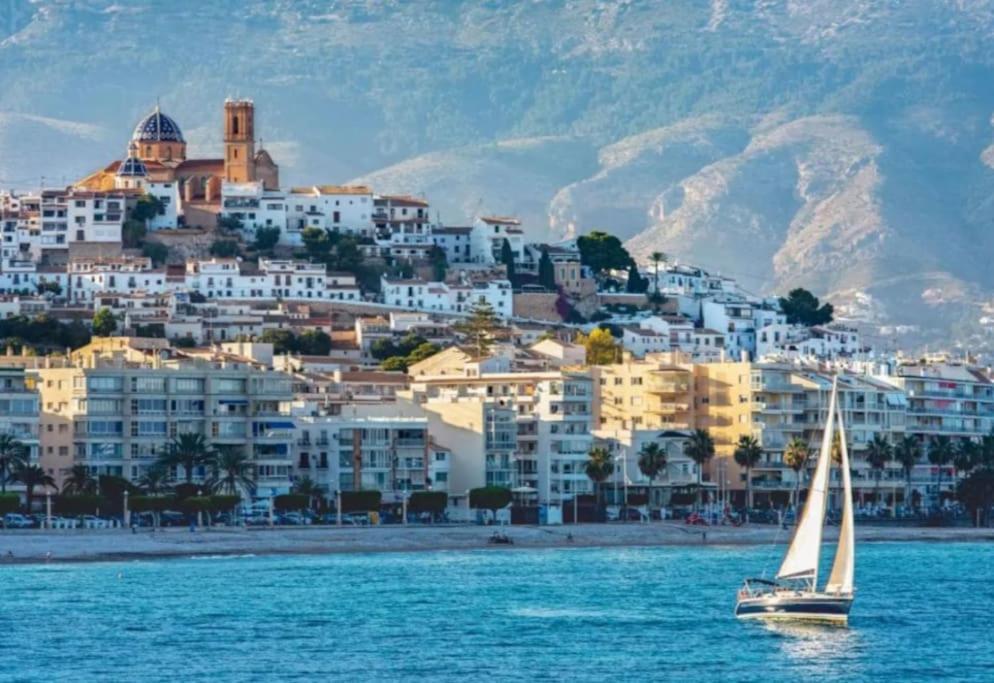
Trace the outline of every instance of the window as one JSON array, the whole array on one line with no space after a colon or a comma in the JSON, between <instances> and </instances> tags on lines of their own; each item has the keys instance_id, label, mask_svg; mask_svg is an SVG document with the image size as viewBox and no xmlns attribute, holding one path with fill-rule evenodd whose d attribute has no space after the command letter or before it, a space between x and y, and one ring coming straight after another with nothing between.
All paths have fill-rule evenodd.
<instances>
[{"instance_id":1,"label":"window","mask_svg":"<svg viewBox=\"0 0 994 683\"><path fill-rule=\"evenodd\" d=\"M159 377L133 377L131 380L131 389L133 393L161 393L165 391L165 378Z\"/></svg>"},{"instance_id":2,"label":"window","mask_svg":"<svg viewBox=\"0 0 994 683\"><path fill-rule=\"evenodd\" d=\"M90 392L101 393L108 393L119 392L123 390L123 379L120 377L103 377L98 376L88 378L87 388Z\"/></svg>"}]
</instances>

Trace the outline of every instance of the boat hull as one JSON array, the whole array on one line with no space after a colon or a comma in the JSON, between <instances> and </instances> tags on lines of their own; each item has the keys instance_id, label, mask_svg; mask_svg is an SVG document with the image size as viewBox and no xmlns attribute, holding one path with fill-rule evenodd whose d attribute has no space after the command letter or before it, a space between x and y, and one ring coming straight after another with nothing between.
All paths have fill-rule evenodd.
<instances>
[{"instance_id":1,"label":"boat hull","mask_svg":"<svg viewBox=\"0 0 994 683\"><path fill-rule=\"evenodd\" d=\"M741 599L737 604L735 613L738 618L749 619L816 621L840 623L847 623L852 601L851 597L812 595L792 595L772 594L768 595Z\"/></svg>"}]
</instances>

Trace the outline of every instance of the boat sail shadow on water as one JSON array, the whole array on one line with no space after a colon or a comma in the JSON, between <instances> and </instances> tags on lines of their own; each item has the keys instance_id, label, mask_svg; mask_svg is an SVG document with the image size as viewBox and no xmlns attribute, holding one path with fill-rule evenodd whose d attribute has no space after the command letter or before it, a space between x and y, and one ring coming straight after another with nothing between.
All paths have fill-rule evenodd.
<instances>
[{"instance_id":1,"label":"boat sail shadow on water","mask_svg":"<svg viewBox=\"0 0 994 683\"><path fill-rule=\"evenodd\" d=\"M837 381L833 381L827 420L816 466L802 514L775 580L747 579L739 593L735 613L738 618L813 620L846 623L854 596L854 530L849 460L842 417L838 407ZM840 470L843 487L843 511L838 542L830 576L823 590L818 590L819 562L828 496L828 490L832 458L832 445L837 422L840 439Z\"/></svg>"}]
</instances>

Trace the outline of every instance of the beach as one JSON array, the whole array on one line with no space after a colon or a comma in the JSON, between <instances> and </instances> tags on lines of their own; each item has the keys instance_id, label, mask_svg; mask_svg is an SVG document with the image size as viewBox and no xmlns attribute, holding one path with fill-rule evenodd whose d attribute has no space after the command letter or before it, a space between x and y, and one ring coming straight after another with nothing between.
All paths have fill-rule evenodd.
<instances>
[{"instance_id":1,"label":"beach","mask_svg":"<svg viewBox=\"0 0 994 683\"><path fill-rule=\"evenodd\" d=\"M143 529L133 534L130 529L96 530L0 530L0 563L73 562L222 555L263 555L433 551L487 549L503 551L523 548L610 547L786 544L791 532L768 525L696 527L676 523L656 522L643 524L635 523L588 524L557 526L516 526L500 528L513 541L513 545L494 545L487 542L496 527L468 525L346 527L202 528L193 531L177 527L154 531ZM994 541L994 529L864 526L857 528L857 542L902 541ZM833 539L838 530L830 528L825 531L825 540Z\"/></svg>"}]
</instances>

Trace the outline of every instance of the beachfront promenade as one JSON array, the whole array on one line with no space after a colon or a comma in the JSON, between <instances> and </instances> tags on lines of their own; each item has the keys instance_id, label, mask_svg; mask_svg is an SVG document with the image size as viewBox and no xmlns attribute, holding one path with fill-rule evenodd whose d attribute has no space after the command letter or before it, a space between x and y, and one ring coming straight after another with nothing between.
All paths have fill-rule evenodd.
<instances>
[{"instance_id":1,"label":"beachfront promenade","mask_svg":"<svg viewBox=\"0 0 994 683\"><path fill-rule=\"evenodd\" d=\"M495 527L468 525L349 527L309 527L262 529L218 527L191 532L186 528L132 532L128 530L0 530L0 563L90 561L204 555L344 553L351 552L392 552L489 549L596 547L622 546L754 544L786 543L791 532L767 525L743 527L691 527L676 523L656 522L645 524L586 524L551 527L517 526L501 528L513 539L513 546L487 544ZM959 541L994 540L994 529L863 526L857 529L857 541ZM833 539L837 529L826 529L826 541Z\"/></svg>"}]
</instances>

